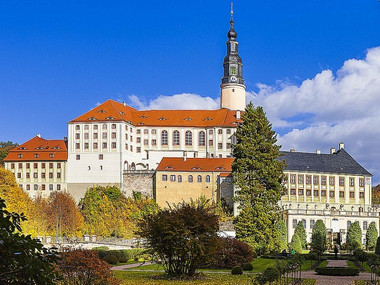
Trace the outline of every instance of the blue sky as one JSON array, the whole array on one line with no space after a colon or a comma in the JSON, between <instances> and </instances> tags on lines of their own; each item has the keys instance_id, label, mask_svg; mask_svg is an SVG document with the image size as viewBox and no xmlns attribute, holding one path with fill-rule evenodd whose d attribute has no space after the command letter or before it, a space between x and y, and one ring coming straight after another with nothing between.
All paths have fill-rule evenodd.
<instances>
[{"instance_id":1,"label":"blue sky","mask_svg":"<svg viewBox=\"0 0 380 285\"><path fill-rule=\"evenodd\" d=\"M21 143L38 133L47 138L61 138L67 134L66 122L83 113L97 104L111 98L132 103L130 95L134 95L142 106L148 107L162 96L189 93L218 100L223 58L225 54L226 33L229 26L229 1L176 1L0 1L0 104L4 121L0 126L0 140L11 140ZM261 104L267 108L269 117L275 121L274 126L281 136L280 140L284 147L294 146L307 151L314 151L317 143L325 151L339 137L331 136L301 143L294 136L294 130L300 131L326 124L330 130L344 121L325 119L334 117L335 112L323 114L316 110L304 110L302 106L283 117L265 102L279 91L283 94L289 87L300 88L307 79L313 80L318 74L330 69L333 77L339 80L339 71L348 59L366 60L367 50L380 45L380 4L375 0L347 1L335 0L249 1L237 0L235 4L235 19L247 88L251 92L254 103ZM360 157L362 144L352 141L357 134L352 132L348 135L342 134L342 139L347 139L354 153ZM372 171L380 174L374 162L363 157L362 161ZM318 100L319 91L309 93Z\"/></svg>"}]
</instances>

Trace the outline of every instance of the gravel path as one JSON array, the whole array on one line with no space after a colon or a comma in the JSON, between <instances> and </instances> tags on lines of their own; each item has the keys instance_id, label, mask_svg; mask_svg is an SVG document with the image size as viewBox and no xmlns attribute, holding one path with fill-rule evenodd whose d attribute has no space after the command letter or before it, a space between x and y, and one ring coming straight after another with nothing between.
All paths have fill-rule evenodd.
<instances>
[{"instance_id":1,"label":"gravel path","mask_svg":"<svg viewBox=\"0 0 380 285\"><path fill-rule=\"evenodd\" d=\"M132 269L137 268L141 266L149 265L153 264L153 263L149 261L147 262L137 263L124 265L116 266L112 267L111 270L119 270Z\"/></svg>"}]
</instances>

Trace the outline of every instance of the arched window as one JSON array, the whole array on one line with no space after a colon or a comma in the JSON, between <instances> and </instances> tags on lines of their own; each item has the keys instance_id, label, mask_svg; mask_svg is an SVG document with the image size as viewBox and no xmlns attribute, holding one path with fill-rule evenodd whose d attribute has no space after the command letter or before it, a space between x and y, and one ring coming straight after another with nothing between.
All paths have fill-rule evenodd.
<instances>
[{"instance_id":1,"label":"arched window","mask_svg":"<svg viewBox=\"0 0 380 285\"><path fill-rule=\"evenodd\" d=\"M304 219L303 218L302 223L303 226L306 230L306 220Z\"/></svg>"},{"instance_id":2,"label":"arched window","mask_svg":"<svg viewBox=\"0 0 380 285\"><path fill-rule=\"evenodd\" d=\"M173 145L180 145L180 135L179 130L178 132L177 130L173 132Z\"/></svg>"},{"instance_id":3,"label":"arched window","mask_svg":"<svg viewBox=\"0 0 380 285\"><path fill-rule=\"evenodd\" d=\"M98 125L94 125L93 129L96 130L98 130Z\"/></svg>"},{"instance_id":4,"label":"arched window","mask_svg":"<svg viewBox=\"0 0 380 285\"><path fill-rule=\"evenodd\" d=\"M367 230L368 226L368 225L367 221L364 221L363 224L363 230Z\"/></svg>"},{"instance_id":5,"label":"arched window","mask_svg":"<svg viewBox=\"0 0 380 285\"><path fill-rule=\"evenodd\" d=\"M199 132L199 146L205 146L205 133L206 132L203 131Z\"/></svg>"},{"instance_id":6,"label":"arched window","mask_svg":"<svg viewBox=\"0 0 380 285\"><path fill-rule=\"evenodd\" d=\"M178 175L177 181L180 182L182 182L182 176L180 175Z\"/></svg>"},{"instance_id":7,"label":"arched window","mask_svg":"<svg viewBox=\"0 0 380 285\"><path fill-rule=\"evenodd\" d=\"M347 221L347 231L349 229L351 225L351 221Z\"/></svg>"},{"instance_id":8,"label":"arched window","mask_svg":"<svg viewBox=\"0 0 380 285\"><path fill-rule=\"evenodd\" d=\"M168 132L165 130L161 132L161 145L168 145Z\"/></svg>"},{"instance_id":9,"label":"arched window","mask_svg":"<svg viewBox=\"0 0 380 285\"><path fill-rule=\"evenodd\" d=\"M292 222L293 229L294 228L296 228L297 224L297 219L293 219Z\"/></svg>"},{"instance_id":10,"label":"arched window","mask_svg":"<svg viewBox=\"0 0 380 285\"><path fill-rule=\"evenodd\" d=\"M203 176L199 175L197 177L197 182L202 182L202 177Z\"/></svg>"},{"instance_id":11,"label":"arched window","mask_svg":"<svg viewBox=\"0 0 380 285\"><path fill-rule=\"evenodd\" d=\"M116 124L112 124L111 128L114 129L116 129Z\"/></svg>"},{"instance_id":12,"label":"arched window","mask_svg":"<svg viewBox=\"0 0 380 285\"><path fill-rule=\"evenodd\" d=\"M185 136L185 142L186 146L191 146L192 144L192 132L190 131L186 131Z\"/></svg>"},{"instance_id":13,"label":"arched window","mask_svg":"<svg viewBox=\"0 0 380 285\"><path fill-rule=\"evenodd\" d=\"M102 127L103 130L106 130L107 128L107 124L103 124Z\"/></svg>"},{"instance_id":14,"label":"arched window","mask_svg":"<svg viewBox=\"0 0 380 285\"><path fill-rule=\"evenodd\" d=\"M208 175L206 175L205 181L208 182L210 182L210 176Z\"/></svg>"},{"instance_id":15,"label":"arched window","mask_svg":"<svg viewBox=\"0 0 380 285\"><path fill-rule=\"evenodd\" d=\"M193 181L193 177L194 176L190 175L188 177L188 182L192 183Z\"/></svg>"}]
</instances>

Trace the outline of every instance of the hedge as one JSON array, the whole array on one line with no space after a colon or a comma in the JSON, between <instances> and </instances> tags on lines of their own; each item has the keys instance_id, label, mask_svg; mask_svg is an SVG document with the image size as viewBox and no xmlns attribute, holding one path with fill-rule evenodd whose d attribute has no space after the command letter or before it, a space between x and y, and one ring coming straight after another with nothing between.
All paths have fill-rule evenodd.
<instances>
[{"instance_id":1,"label":"hedge","mask_svg":"<svg viewBox=\"0 0 380 285\"><path fill-rule=\"evenodd\" d=\"M135 248L135 249L115 250L104 250L100 249L100 250L95 249L98 253L99 257L103 260L108 256L114 256L117 260L117 262L122 263L124 263L128 261L128 260L132 260L140 258L142 254L147 250L143 249L139 249ZM115 258L111 258L112 262Z\"/></svg>"},{"instance_id":2,"label":"hedge","mask_svg":"<svg viewBox=\"0 0 380 285\"><path fill-rule=\"evenodd\" d=\"M321 267L315 269L315 270L318 275L337 276L355 276L359 275L359 271L357 268L341 267L328 267L320 268Z\"/></svg>"}]
</instances>

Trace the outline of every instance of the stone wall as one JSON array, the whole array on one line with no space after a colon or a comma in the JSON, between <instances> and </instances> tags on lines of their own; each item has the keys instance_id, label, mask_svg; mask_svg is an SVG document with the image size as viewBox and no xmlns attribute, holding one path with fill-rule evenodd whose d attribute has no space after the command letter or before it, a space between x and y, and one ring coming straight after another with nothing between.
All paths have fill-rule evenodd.
<instances>
[{"instance_id":1,"label":"stone wall","mask_svg":"<svg viewBox=\"0 0 380 285\"><path fill-rule=\"evenodd\" d=\"M122 191L127 197L131 196L133 192L139 192L148 197L154 198L154 171L139 170L135 171L124 171L123 176L123 180Z\"/></svg>"}]
</instances>

